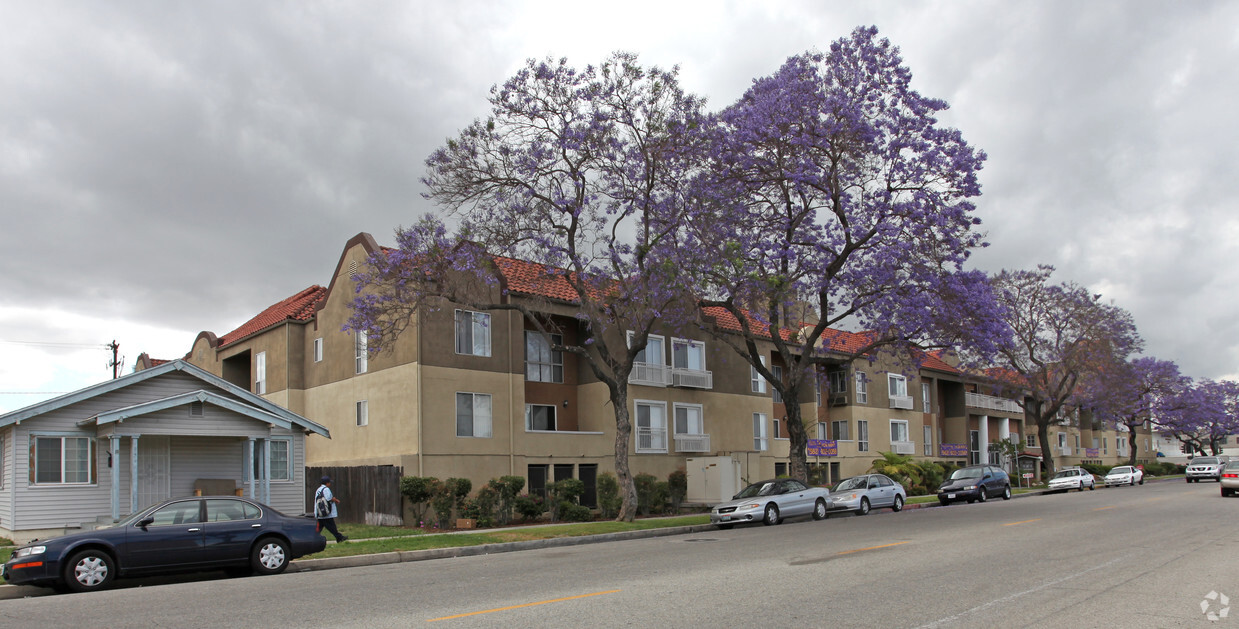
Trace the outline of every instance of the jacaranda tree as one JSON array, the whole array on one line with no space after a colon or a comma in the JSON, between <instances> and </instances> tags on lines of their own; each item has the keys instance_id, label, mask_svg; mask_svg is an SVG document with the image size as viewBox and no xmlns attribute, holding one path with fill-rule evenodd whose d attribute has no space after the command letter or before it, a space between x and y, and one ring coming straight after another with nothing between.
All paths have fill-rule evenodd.
<instances>
[{"instance_id":1,"label":"jacaranda tree","mask_svg":"<svg viewBox=\"0 0 1239 629\"><path fill-rule=\"evenodd\" d=\"M398 249L375 254L357 280L358 293L349 327L366 331L373 347L389 344L415 320L417 312L446 300L484 310L517 310L542 333L553 350L577 355L608 390L616 426L615 467L624 502L617 519L632 520L638 503L627 456L632 433L627 381L655 323L673 324L695 311L668 250L670 236L683 221L689 182L694 179L699 136L708 123L701 100L680 88L677 71L641 66L634 55L617 53L597 67L574 68L564 60L531 61L501 86L491 88L489 117L472 123L427 158L426 195L443 211L397 233ZM533 286L562 286L567 293L550 296L533 291L517 299L503 292L494 253L542 265L539 277L525 279ZM454 231L445 226L445 218L457 222ZM551 335L567 331L560 344Z\"/></svg>"},{"instance_id":2,"label":"jacaranda tree","mask_svg":"<svg viewBox=\"0 0 1239 629\"><path fill-rule=\"evenodd\" d=\"M1216 455L1221 454L1223 441L1228 435L1239 434L1239 383L1227 380L1202 379L1192 383L1181 392L1176 400L1170 402L1173 406L1158 416L1157 423L1160 429L1172 435L1186 446L1189 456L1211 454Z\"/></svg>"},{"instance_id":3,"label":"jacaranda tree","mask_svg":"<svg viewBox=\"0 0 1239 629\"><path fill-rule=\"evenodd\" d=\"M1143 346L1130 313L1116 305L1104 303L1099 296L1073 282L1050 284L1053 267L1041 266L1032 271L1002 271L990 279L1014 335L1012 341L1000 349L997 366L1013 375L1007 382L1017 383L1010 393L1019 396L1026 416L1036 422L1043 460L1049 477L1055 473L1054 455L1048 445L1048 427L1060 420L1059 412L1089 406L1088 396L1077 390L1082 381L1096 376L1108 366L1124 362Z\"/></svg>"},{"instance_id":4,"label":"jacaranda tree","mask_svg":"<svg viewBox=\"0 0 1239 629\"><path fill-rule=\"evenodd\" d=\"M776 73L756 80L740 99L720 114L720 125L711 129L710 163L696 182L694 211L681 239L682 268L692 271L704 311L735 320L741 331L719 329L707 317L702 325L746 359L785 400L791 449L790 476L806 481L807 428L801 417L800 401L812 393L820 364L846 361L888 350L915 357L911 349L966 345L985 354L1007 333L983 274L962 268L971 250L983 245L972 201L980 192L977 176L985 155L967 144L958 130L942 126L935 117L948 103L917 94L897 48L871 28L859 28L824 51L791 56ZM846 324L865 330L866 347L844 351L830 343L833 329ZM772 343L783 373L777 378L762 345Z\"/></svg>"},{"instance_id":5,"label":"jacaranda tree","mask_svg":"<svg viewBox=\"0 0 1239 629\"><path fill-rule=\"evenodd\" d=\"M1159 418L1179 417L1185 393L1191 385L1191 379L1180 374L1178 367L1173 361L1161 360L1154 357L1140 357L1109 365L1103 365L1086 376L1081 386L1086 405L1104 425L1126 427L1130 448L1129 465L1136 465L1139 448L1136 430L1146 425L1150 426Z\"/></svg>"}]
</instances>

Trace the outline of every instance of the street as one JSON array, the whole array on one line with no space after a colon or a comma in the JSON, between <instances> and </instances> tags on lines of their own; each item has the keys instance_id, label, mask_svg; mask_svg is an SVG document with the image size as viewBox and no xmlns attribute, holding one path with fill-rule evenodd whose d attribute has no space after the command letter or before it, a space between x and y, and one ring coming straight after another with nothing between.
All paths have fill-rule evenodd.
<instances>
[{"instance_id":1,"label":"street","mask_svg":"<svg viewBox=\"0 0 1239 629\"><path fill-rule=\"evenodd\" d=\"M1239 618L1207 619L1201 603L1218 618L1222 597L1239 597L1239 530L1235 525L1239 499L1221 499L1216 483L1188 484L1178 481L892 513L884 509L864 517L838 514L823 522L791 521L772 527L755 526L688 535L472 557L260 577L190 581L101 592L0 601L0 621L6 626L126 626L489 627L809 626L814 627L1009 627L1042 626L1122 627L1239 626Z\"/></svg>"}]
</instances>

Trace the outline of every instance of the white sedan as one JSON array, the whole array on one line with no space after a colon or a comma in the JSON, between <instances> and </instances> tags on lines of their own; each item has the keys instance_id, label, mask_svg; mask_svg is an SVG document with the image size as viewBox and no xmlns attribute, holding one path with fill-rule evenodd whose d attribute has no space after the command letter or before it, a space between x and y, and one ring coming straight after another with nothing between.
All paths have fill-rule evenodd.
<instances>
[{"instance_id":1,"label":"white sedan","mask_svg":"<svg viewBox=\"0 0 1239 629\"><path fill-rule=\"evenodd\" d=\"M1072 489L1077 489L1082 492L1086 487L1090 490L1095 489L1095 479L1091 474L1082 468L1074 467L1059 470L1055 475L1048 483L1048 490L1053 491L1068 491Z\"/></svg>"},{"instance_id":2,"label":"white sedan","mask_svg":"<svg viewBox=\"0 0 1239 629\"><path fill-rule=\"evenodd\" d=\"M1103 480L1106 487L1124 485L1132 485L1143 484L1143 472L1138 468L1131 466L1116 466L1109 471Z\"/></svg>"},{"instance_id":3,"label":"white sedan","mask_svg":"<svg viewBox=\"0 0 1239 629\"><path fill-rule=\"evenodd\" d=\"M818 487L810 487L794 479L782 478L763 481L750 485L728 501L714 506L711 512L711 523L722 529L728 529L739 523L761 522L766 525L780 524L785 517L809 515L815 520L825 519L832 504L829 489Z\"/></svg>"}]
</instances>

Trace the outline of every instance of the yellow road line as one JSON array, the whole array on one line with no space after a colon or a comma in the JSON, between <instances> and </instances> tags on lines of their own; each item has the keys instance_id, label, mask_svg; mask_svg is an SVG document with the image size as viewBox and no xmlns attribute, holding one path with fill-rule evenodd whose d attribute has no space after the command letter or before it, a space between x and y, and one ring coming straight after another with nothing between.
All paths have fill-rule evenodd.
<instances>
[{"instance_id":1,"label":"yellow road line","mask_svg":"<svg viewBox=\"0 0 1239 629\"><path fill-rule=\"evenodd\" d=\"M1040 521L1042 518L1033 519L1008 523L1003 524L1003 526L1010 526L1023 524L1033 522Z\"/></svg>"},{"instance_id":2,"label":"yellow road line","mask_svg":"<svg viewBox=\"0 0 1239 629\"><path fill-rule=\"evenodd\" d=\"M1097 511L1111 509L1117 508L1119 506L1117 505L1114 505L1110 506L1103 507L1097 508L1092 509L1095 511Z\"/></svg>"},{"instance_id":3,"label":"yellow road line","mask_svg":"<svg viewBox=\"0 0 1239 629\"><path fill-rule=\"evenodd\" d=\"M613 590L573 596L543 601L529 603L467 613L430 619L426 620L429 622L454 619L496 612L554 603L619 592L620 590Z\"/></svg>"},{"instance_id":4,"label":"yellow road line","mask_svg":"<svg viewBox=\"0 0 1239 629\"><path fill-rule=\"evenodd\" d=\"M869 547L844 551L840 552L836 554L842 555L865 551L896 546L909 543L909 541L903 541L905 542L900 542Z\"/></svg>"}]
</instances>

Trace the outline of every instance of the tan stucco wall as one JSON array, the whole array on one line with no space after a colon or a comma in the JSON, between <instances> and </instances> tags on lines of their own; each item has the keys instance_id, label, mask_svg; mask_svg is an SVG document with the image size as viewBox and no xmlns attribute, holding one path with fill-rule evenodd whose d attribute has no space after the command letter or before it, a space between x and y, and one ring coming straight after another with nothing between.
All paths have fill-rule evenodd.
<instances>
[{"instance_id":1,"label":"tan stucco wall","mask_svg":"<svg viewBox=\"0 0 1239 629\"><path fill-rule=\"evenodd\" d=\"M325 426L331 433L331 440L313 439L307 441L307 465L355 465L398 464L401 456L418 452L417 411L420 399L416 364L407 364L380 371L359 375L352 378L327 384L307 390L304 394L307 417ZM368 408L368 426L356 426L356 402L366 399Z\"/></svg>"}]
</instances>

